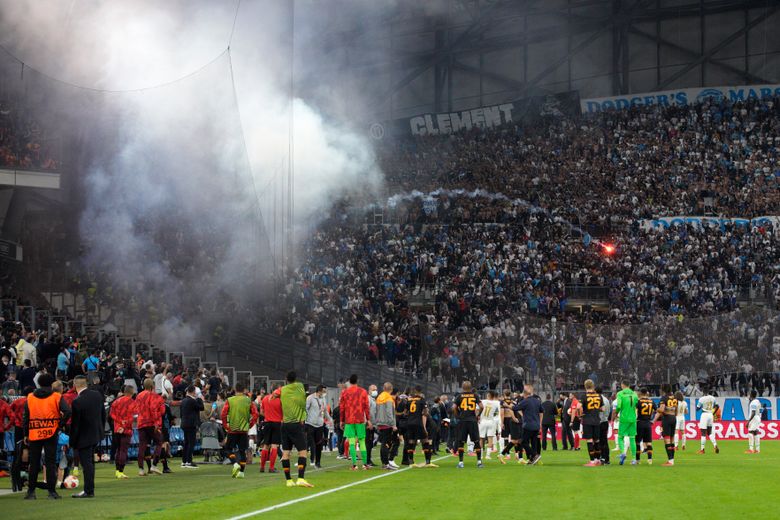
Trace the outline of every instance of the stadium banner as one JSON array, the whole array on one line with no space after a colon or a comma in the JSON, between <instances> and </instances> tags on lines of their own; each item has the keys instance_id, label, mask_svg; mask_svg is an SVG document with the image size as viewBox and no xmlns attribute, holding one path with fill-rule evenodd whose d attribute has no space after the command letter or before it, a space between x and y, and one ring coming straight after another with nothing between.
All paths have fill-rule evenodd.
<instances>
[{"instance_id":1,"label":"stadium banner","mask_svg":"<svg viewBox=\"0 0 780 520\"><path fill-rule=\"evenodd\" d=\"M370 137L376 140L381 140L387 137L438 135L450 134L465 130L493 128L511 122L531 123L542 117L550 116L555 117L570 116L578 113L579 97L577 90L553 95L535 96L487 106L482 106L456 112L436 113L426 113L404 118L372 123L368 129Z\"/></svg>"},{"instance_id":2,"label":"stadium banner","mask_svg":"<svg viewBox=\"0 0 780 520\"><path fill-rule=\"evenodd\" d=\"M749 399L738 397L723 397L715 399L722 413L721 420L714 423L713 428L717 440L747 440L747 426ZM767 420L763 420L760 428L762 440L780 440L780 397L759 397L766 414ZM685 398L688 408L685 418L686 422L685 426L686 438L691 439L700 437L698 422L702 412L696 409L698 398ZM653 437L655 441L661 439L661 422L653 422ZM561 424L557 422L556 426L558 439L562 438ZM660 398L653 398L654 403L658 404ZM610 439L614 436L610 427Z\"/></svg>"},{"instance_id":3,"label":"stadium banner","mask_svg":"<svg viewBox=\"0 0 780 520\"><path fill-rule=\"evenodd\" d=\"M656 105L667 106L674 105L681 106L693 104L711 98L718 102L725 99L732 102L766 98L780 95L780 84L763 84L757 85L706 87L676 89L663 91L584 99L580 100L580 109L583 114L599 112L605 110L624 109L636 106Z\"/></svg>"},{"instance_id":4,"label":"stadium banner","mask_svg":"<svg viewBox=\"0 0 780 520\"><path fill-rule=\"evenodd\" d=\"M725 225L730 223L739 226L759 227L766 224L772 224L776 229L780 228L780 216L760 216L752 219L740 218L729 218L698 216L673 216L669 217L661 217L654 219L645 219L640 222L640 226L643 230L662 229L667 229L672 226L679 225L691 224L698 227L705 226L719 227L723 229Z\"/></svg>"}]
</instances>

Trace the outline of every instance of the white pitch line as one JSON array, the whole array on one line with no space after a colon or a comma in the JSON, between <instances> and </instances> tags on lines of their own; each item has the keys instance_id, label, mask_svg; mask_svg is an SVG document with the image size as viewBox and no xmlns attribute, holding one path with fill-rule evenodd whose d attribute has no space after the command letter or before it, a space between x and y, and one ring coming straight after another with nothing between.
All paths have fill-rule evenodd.
<instances>
[{"instance_id":1,"label":"white pitch line","mask_svg":"<svg viewBox=\"0 0 780 520\"><path fill-rule=\"evenodd\" d=\"M323 491L296 499L274 505L268 507L229 518L228 520L241 520L272 511L329 494L368 482L393 475L398 474L411 469L411 466L395 471L385 473L365 479L357 481L335 488ZM433 460L439 461L449 457L446 455Z\"/></svg>"}]
</instances>

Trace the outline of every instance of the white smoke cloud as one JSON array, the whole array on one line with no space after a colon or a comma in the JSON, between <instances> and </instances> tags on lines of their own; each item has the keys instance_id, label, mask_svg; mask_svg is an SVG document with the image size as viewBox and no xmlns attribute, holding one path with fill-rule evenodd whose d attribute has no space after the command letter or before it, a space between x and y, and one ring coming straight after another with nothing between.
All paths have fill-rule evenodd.
<instances>
[{"instance_id":1,"label":"white smoke cloud","mask_svg":"<svg viewBox=\"0 0 780 520\"><path fill-rule=\"evenodd\" d=\"M272 249L252 216L256 204L268 213L282 192L269 193L275 177L281 186L288 159L289 101L289 14L286 4L274 5L246 2L241 6L230 51L222 56L233 28L234 2L165 2L117 0L109 2L63 2L55 0L1 0L3 43L34 67L67 82L108 90L138 89L175 80L213 60L211 64L187 78L167 86L130 93L93 93L38 79L52 93L53 110L68 114L68 122L80 125L91 149L84 171L73 172L85 177L86 202L81 221L81 235L88 246L87 263L93 270L108 273L108 290L134 293L132 304L164 326L153 335L171 341L163 330L175 329L176 338L195 338L200 316L218 314L225 295L238 296L258 290L248 276L270 277ZM319 109L298 98L294 104L295 239L300 242L307 225L326 213L335 199L348 193L375 191L383 181L367 138L349 130L345 122L327 120ZM240 133L243 122L246 150Z\"/></svg>"}]
</instances>

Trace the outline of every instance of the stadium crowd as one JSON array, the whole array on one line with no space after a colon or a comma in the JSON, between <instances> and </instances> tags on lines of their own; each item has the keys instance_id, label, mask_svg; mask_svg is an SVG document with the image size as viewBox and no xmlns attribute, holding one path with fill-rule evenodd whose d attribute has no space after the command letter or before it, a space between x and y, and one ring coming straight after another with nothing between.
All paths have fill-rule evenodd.
<instances>
[{"instance_id":1,"label":"stadium crowd","mask_svg":"<svg viewBox=\"0 0 780 520\"><path fill-rule=\"evenodd\" d=\"M30 169L57 170L58 166L55 150L50 139L40 124L31 116L29 111L25 110L9 100L0 100L0 166L13 168Z\"/></svg>"},{"instance_id":2,"label":"stadium crowd","mask_svg":"<svg viewBox=\"0 0 780 520\"><path fill-rule=\"evenodd\" d=\"M525 353L516 343L498 357L485 353L503 350L494 339L487 349L452 349L450 343L479 343L483 337L502 336L507 328L527 331L543 329L530 318L555 316L565 324L616 324L614 336L637 329L636 342L647 336L661 353L666 343L687 344L684 335L671 337L661 325L670 322L695 324L703 331L718 330L720 321L728 320L740 330L767 329L735 343L740 361L755 364L758 350L769 353L768 368L777 356L776 320L771 313L747 319L737 311L739 296L763 297L770 307L780 300L780 230L770 223L748 226L731 224L648 229L641 220L675 215L710 215L747 218L775 214L780 204L780 175L775 134L780 124L780 109L775 98L737 103L707 101L686 107L634 107L629 110L604 112L577 120L558 117L539 127L523 130L514 126L394 141L382 148L382 163L390 185L400 192L383 206L381 226L371 221L378 209L368 208L361 226L337 213L321 224L301 255L306 260L286 287L284 311L271 325L277 332L319 347L394 364L399 360L442 373L480 371ZM584 287L603 287L605 303L567 313L573 292ZM593 346L592 337L582 332L562 341L575 358L595 366L602 363L576 349ZM548 351L518 364L537 375L552 357ZM696 352L688 373L705 368L705 344L694 342ZM722 373L739 370L732 361L716 368Z\"/></svg>"}]
</instances>

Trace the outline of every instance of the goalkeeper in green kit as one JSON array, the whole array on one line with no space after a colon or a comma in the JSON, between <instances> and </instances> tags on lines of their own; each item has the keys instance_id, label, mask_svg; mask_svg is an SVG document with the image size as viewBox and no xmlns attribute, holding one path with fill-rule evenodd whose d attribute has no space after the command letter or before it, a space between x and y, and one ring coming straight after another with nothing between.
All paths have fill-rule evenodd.
<instances>
[{"instance_id":1,"label":"goalkeeper in green kit","mask_svg":"<svg viewBox=\"0 0 780 520\"><path fill-rule=\"evenodd\" d=\"M627 380L621 382L621 391L617 393L617 403L615 412L619 418L619 430L618 434L619 438L623 440L623 449L620 455L620 465L623 465L627 457L627 452L630 446L632 454L636 454L637 413L638 396L635 391L630 388ZM632 464L636 463L632 458Z\"/></svg>"}]
</instances>

